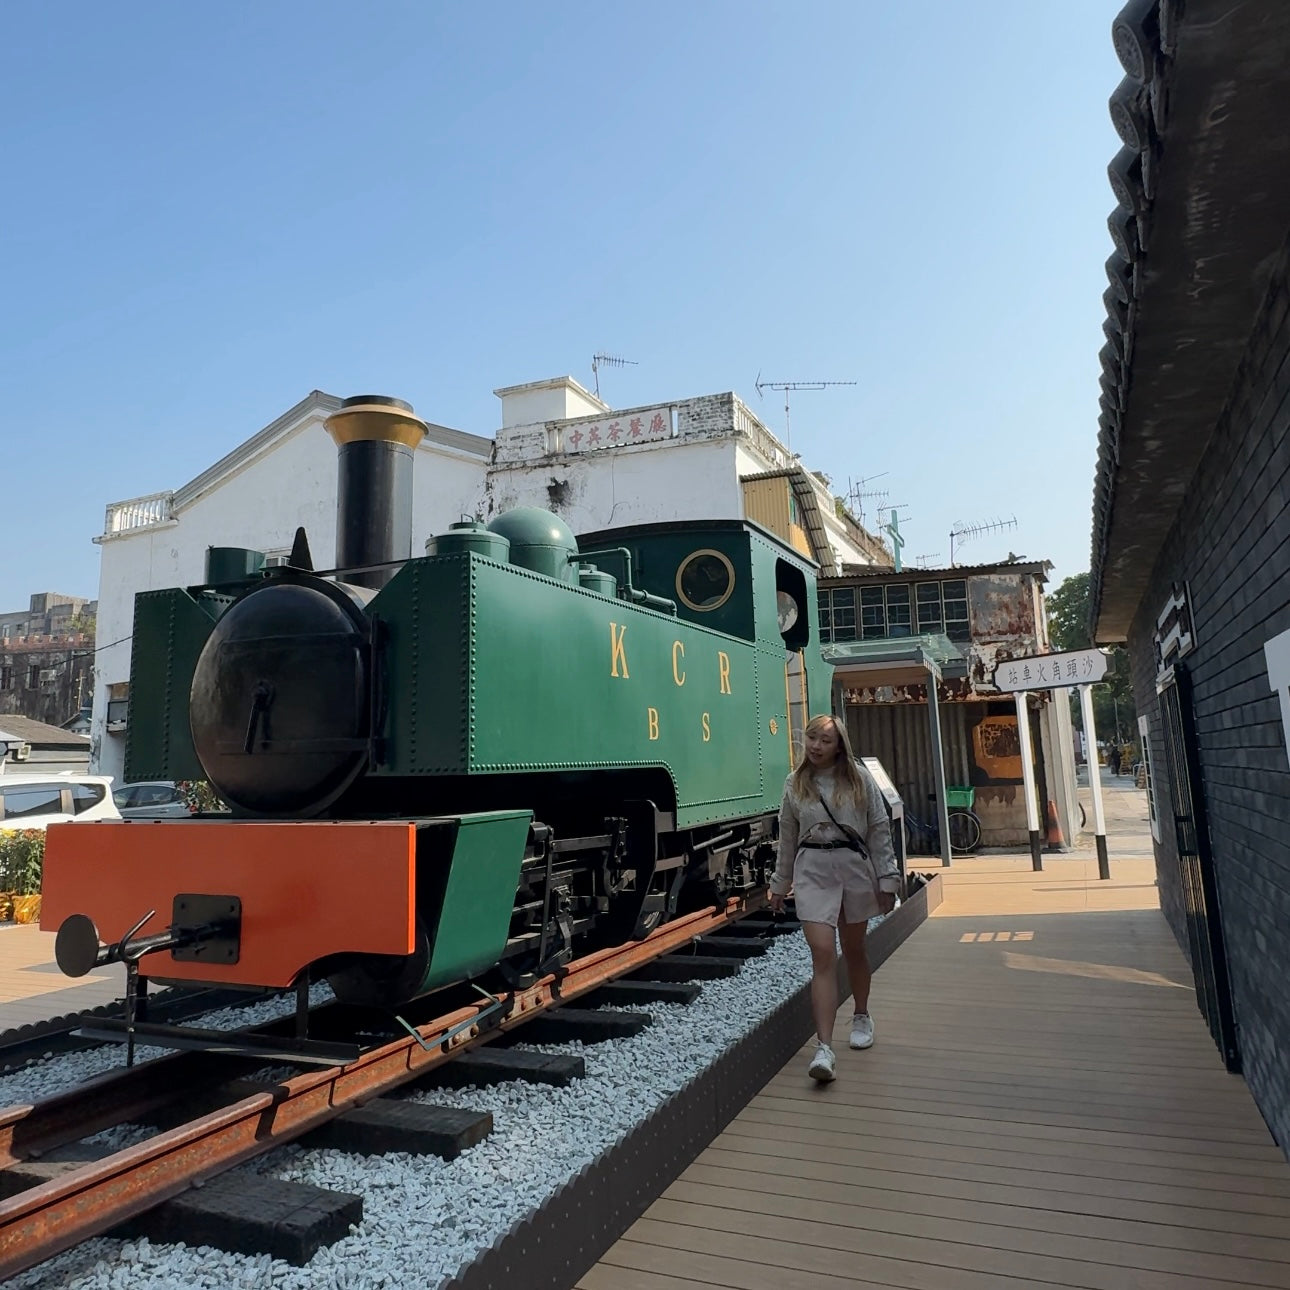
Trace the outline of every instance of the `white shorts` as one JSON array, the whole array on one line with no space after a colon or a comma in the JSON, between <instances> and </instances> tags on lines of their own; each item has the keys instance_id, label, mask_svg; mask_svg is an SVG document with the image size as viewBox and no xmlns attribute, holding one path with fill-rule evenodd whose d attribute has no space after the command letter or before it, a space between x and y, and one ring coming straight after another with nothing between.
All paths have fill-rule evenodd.
<instances>
[{"instance_id":1,"label":"white shorts","mask_svg":"<svg viewBox=\"0 0 1290 1290\"><path fill-rule=\"evenodd\" d=\"M842 848L823 849L806 846L799 849L794 865L793 892L798 920L805 922L817 922L836 927L841 913L848 924L863 924L881 913L878 884L872 862L856 851Z\"/></svg>"}]
</instances>

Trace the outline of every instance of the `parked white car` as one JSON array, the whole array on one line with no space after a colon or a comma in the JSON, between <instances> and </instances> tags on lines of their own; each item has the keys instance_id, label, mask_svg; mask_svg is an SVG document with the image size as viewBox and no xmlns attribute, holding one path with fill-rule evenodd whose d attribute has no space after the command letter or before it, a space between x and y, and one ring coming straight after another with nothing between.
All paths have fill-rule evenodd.
<instances>
[{"instance_id":1,"label":"parked white car","mask_svg":"<svg viewBox=\"0 0 1290 1290\"><path fill-rule=\"evenodd\" d=\"M66 773L42 775L33 773L0 775L0 829L43 829L54 823L122 819L111 794L112 777Z\"/></svg>"},{"instance_id":2,"label":"parked white car","mask_svg":"<svg viewBox=\"0 0 1290 1290\"><path fill-rule=\"evenodd\" d=\"M147 781L125 784L113 791L113 800L124 819L149 819L186 818L192 814L182 794L173 781Z\"/></svg>"}]
</instances>

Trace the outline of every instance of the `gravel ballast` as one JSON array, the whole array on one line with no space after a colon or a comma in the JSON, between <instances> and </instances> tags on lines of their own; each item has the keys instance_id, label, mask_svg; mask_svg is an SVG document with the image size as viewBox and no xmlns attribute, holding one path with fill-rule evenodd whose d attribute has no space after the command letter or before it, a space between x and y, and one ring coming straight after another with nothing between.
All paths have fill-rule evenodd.
<instances>
[{"instance_id":1,"label":"gravel ballast","mask_svg":"<svg viewBox=\"0 0 1290 1290\"><path fill-rule=\"evenodd\" d=\"M704 982L697 1000L687 1005L653 1003L638 1005L654 1022L640 1035L585 1046L579 1043L532 1046L545 1053L578 1053L585 1058L587 1077L563 1089L517 1083L411 1092L410 1100L493 1112L493 1135L451 1161L399 1153L372 1158L290 1144L238 1169L364 1196L364 1220L347 1238L318 1252L305 1267L210 1249L98 1238L22 1274L9 1283L26 1290L139 1290L145 1287L235 1287L267 1284L286 1290L332 1287L362 1290L415 1284L428 1290L442 1284L716 1060L731 1043L753 1030L810 979L810 960L801 932L773 939L766 955L749 960L738 976ZM68 1055L0 1080L0 1105L30 1099L120 1064L120 1049ZM64 1063L73 1063L78 1073L63 1074Z\"/></svg>"}]
</instances>

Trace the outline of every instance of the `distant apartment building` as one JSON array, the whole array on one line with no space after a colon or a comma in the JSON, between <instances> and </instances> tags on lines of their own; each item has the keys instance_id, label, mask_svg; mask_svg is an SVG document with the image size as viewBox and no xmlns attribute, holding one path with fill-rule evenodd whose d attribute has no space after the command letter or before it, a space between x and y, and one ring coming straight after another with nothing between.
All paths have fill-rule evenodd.
<instances>
[{"instance_id":1,"label":"distant apartment building","mask_svg":"<svg viewBox=\"0 0 1290 1290\"><path fill-rule=\"evenodd\" d=\"M54 727L75 719L82 707L92 703L97 601L49 592L31 595L29 609L0 614L0 715L19 715Z\"/></svg>"},{"instance_id":2,"label":"distant apartment building","mask_svg":"<svg viewBox=\"0 0 1290 1290\"><path fill-rule=\"evenodd\" d=\"M44 592L31 595L29 607L25 610L0 613L0 641L36 637L65 636L78 629L83 630L81 625L95 618L97 611L97 601L50 592Z\"/></svg>"}]
</instances>

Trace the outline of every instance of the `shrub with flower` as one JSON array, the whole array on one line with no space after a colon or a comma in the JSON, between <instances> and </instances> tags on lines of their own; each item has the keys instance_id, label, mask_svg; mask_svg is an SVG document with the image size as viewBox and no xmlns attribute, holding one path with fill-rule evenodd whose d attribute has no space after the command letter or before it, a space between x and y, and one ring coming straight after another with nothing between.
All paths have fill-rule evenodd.
<instances>
[{"instance_id":1,"label":"shrub with flower","mask_svg":"<svg viewBox=\"0 0 1290 1290\"><path fill-rule=\"evenodd\" d=\"M0 920L15 919L20 922L30 922L39 915L39 899L45 842L45 834L42 830L24 829L0 829Z\"/></svg>"},{"instance_id":2,"label":"shrub with flower","mask_svg":"<svg viewBox=\"0 0 1290 1290\"><path fill-rule=\"evenodd\" d=\"M176 787L182 796L190 811L199 814L229 811L228 806L216 793L208 781L200 780L194 781L182 780L176 782Z\"/></svg>"}]
</instances>

